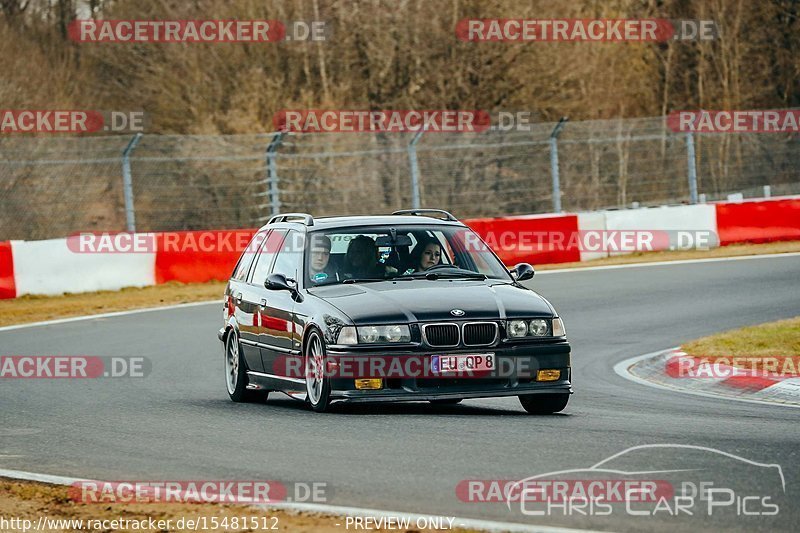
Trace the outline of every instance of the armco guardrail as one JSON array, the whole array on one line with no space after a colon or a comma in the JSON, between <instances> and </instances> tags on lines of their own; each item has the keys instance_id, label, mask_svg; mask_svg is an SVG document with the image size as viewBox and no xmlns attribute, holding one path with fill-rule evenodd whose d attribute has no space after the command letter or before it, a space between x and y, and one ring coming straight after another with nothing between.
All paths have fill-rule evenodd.
<instances>
[{"instance_id":1,"label":"armco guardrail","mask_svg":"<svg viewBox=\"0 0 800 533\"><path fill-rule=\"evenodd\" d=\"M486 240L508 266L518 262L545 264L585 261L624 252L609 250L584 250L568 240L568 236L589 232L640 231L663 232L680 231L709 233L719 237L710 245L715 246L744 242L762 242L800 239L800 196L751 201L657 207L614 211L474 219L464 221ZM153 285L173 281L189 283L228 279L243 246L254 235L255 229L156 233L151 235L151 248L133 253L77 253L67 238L42 241L20 241L0 242L0 299L13 298L27 294L51 295ZM239 245L207 252L201 244L204 238L214 242L227 241ZM665 249L670 243L661 240L653 249Z\"/></svg>"}]
</instances>

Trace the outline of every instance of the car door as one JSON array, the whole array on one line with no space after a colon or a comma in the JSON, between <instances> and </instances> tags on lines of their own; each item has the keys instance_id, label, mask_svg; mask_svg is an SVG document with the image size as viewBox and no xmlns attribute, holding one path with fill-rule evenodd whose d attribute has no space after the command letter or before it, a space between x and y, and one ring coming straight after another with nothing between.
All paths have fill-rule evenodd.
<instances>
[{"instance_id":1,"label":"car door","mask_svg":"<svg viewBox=\"0 0 800 533\"><path fill-rule=\"evenodd\" d=\"M266 296L266 305L261 308L261 322L262 326L259 337L263 364L266 373L281 376L286 376L288 372L292 377L299 378L292 365L287 365L287 357L292 357L294 348L294 316L296 303L291 292L284 290L268 290ZM270 273L279 273L285 275L287 279L299 281L302 271L302 263L304 244L304 234L294 230L290 230L283 241Z\"/></svg>"},{"instance_id":2,"label":"car door","mask_svg":"<svg viewBox=\"0 0 800 533\"><path fill-rule=\"evenodd\" d=\"M251 305L249 300L244 298L245 293L249 291L248 286L250 274L254 262L257 258L259 249L270 231L266 230L256 233L240 257L230 279L226 293L224 315L226 321L232 317L237 323L241 341L242 325L244 325L245 334L250 334L249 328L252 323L254 310ZM260 367L260 361L254 357L250 349L251 358L247 365L256 365L256 368ZM243 347L242 354L247 361L247 356Z\"/></svg>"},{"instance_id":3,"label":"car door","mask_svg":"<svg viewBox=\"0 0 800 533\"><path fill-rule=\"evenodd\" d=\"M239 293L235 295L239 313L237 317L240 333L240 338L245 359L249 370L260 372L264 372L259 343L259 336L261 329L261 312L265 294L267 290L264 286L264 282L277 254L277 252L285 234L285 230L275 229L268 234L261 245L249 274L248 283L242 284Z\"/></svg>"}]
</instances>

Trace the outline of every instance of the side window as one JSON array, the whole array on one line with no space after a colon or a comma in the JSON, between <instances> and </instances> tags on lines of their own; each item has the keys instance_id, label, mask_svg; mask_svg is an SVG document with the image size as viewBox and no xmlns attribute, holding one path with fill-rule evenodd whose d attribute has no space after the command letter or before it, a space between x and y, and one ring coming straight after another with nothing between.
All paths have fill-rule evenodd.
<instances>
[{"instance_id":1,"label":"side window","mask_svg":"<svg viewBox=\"0 0 800 533\"><path fill-rule=\"evenodd\" d=\"M256 253L268 232L268 231L257 232L241 255L231 278L239 281L244 281L252 263L257 254Z\"/></svg>"},{"instance_id":2,"label":"side window","mask_svg":"<svg viewBox=\"0 0 800 533\"><path fill-rule=\"evenodd\" d=\"M277 273L283 274L287 277L297 279L299 270L301 270L301 266L304 246L304 236L302 233L292 230L288 234L283 244L271 271Z\"/></svg>"},{"instance_id":3,"label":"side window","mask_svg":"<svg viewBox=\"0 0 800 533\"><path fill-rule=\"evenodd\" d=\"M258 254L255 265L250 276L251 283L256 285L263 286L273 261L282 243L286 230L276 229L271 232L265 240Z\"/></svg>"}]
</instances>

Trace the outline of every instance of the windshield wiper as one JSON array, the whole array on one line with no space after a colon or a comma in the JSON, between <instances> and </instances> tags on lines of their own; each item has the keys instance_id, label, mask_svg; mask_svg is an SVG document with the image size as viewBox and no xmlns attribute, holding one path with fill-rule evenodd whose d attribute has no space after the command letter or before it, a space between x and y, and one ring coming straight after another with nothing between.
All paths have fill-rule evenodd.
<instances>
[{"instance_id":1,"label":"windshield wiper","mask_svg":"<svg viewBox=\"0 0 800 533\"><path fill-rule=\"evenodd\" d=\"M442 273L438 272L429 272L425 274L425 278L429 280L445 279L454 278L460 278L482 280L486 280L488 277L484 274L466 271L467 272L461 272L458 271L454 272L446 272Z\"/></svg>"},{"instance_id":2,"label":"windshield wiper","mask_svg":"<svg viewBox=\"0 0 800 533\"><path fill-rule=\"evenodd\" d=\"M343 284L351 283L374 282L383 281L387 281L387 279L385 278L349 278L342 281Z\"/></svg>"},{"instance_id":3,"label":"windshield wiper","mask_svg":"<svg viewBox=\"0 0 800 533\"><path fill-rule=\"evenodd\" d=\"M453 270L444 271L440 270L433 272L427 271L417 272L400 276L394 279L420 279L424 278L429 280L462 278L469 279L483 280L488 279L488 276L484 274L466 270L458 269L451 269Z\"/></svg>"}]
</instances>

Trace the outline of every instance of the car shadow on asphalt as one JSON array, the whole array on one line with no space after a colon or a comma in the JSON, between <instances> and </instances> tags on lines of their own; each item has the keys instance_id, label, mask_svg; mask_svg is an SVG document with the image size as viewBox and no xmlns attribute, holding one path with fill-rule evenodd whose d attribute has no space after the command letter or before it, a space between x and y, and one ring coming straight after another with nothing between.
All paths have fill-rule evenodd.
<instances>
[{"instance_id":1,"label":"car shadow on asphalt","mask_svg":"<svg viewBox=\"0 0 800 533\"><path fill-rule=\"evenodd\" d=\"M519 411L511 409L486 407L464 403L456 405L435 405L424 402L371 403L335 403L330 406L329 414L348 415L404 415L451 416L456 415L467 416L518 416L525 417L532 416L520 409ZM265 405L280 408L309 411L311 410L301 402L296 400L280 398L271 396ZM557 413L548 417L567 417L570 415L563 413Z\"/></svg>"},{"instance_id":2,"label":"car shadow on asphalt","mask_svg":"<svg viewBox=\"0 0 800 533\"><path fill-rule=\"evenodd\" d=\"M520 409L497 408L474 405L467 403L455 405L433 405L424 401L419 402L375 403L333 403L328 412L318 416L335 415L363 415L460 416L509 416L553 419L558 418L568 418L573 415L566 413L556 413L549 415L531 415ZM228 411L232 408L246 408L249 414L256 414L263 409L273 409L277 412L304 412L310 415L315 414L301 401L289 398L279 393L272 393L266 402L245 403L235 404L226 399L209 399L201 401L197 400L190 402L206 409Z\"/></svg>"}]
</instances>

